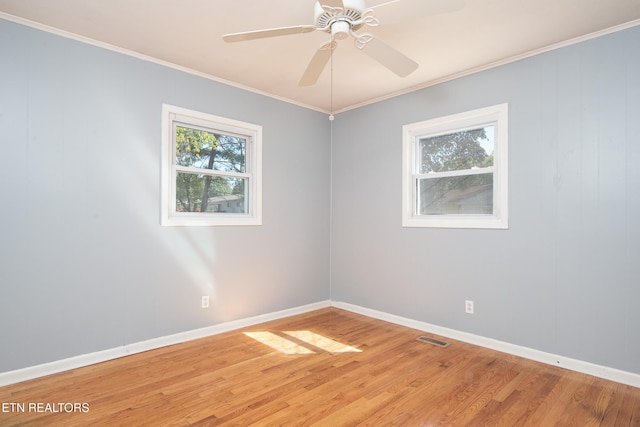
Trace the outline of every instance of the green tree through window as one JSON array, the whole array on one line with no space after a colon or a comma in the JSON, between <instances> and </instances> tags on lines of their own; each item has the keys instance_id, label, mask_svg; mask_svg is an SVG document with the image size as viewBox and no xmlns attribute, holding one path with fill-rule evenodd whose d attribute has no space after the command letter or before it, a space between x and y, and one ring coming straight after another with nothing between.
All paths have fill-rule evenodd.
<instances>
[{"instance_id":1,"label":"green tree through window","mask_svg":"<svg viewBox=\"0 0 640 427\"><path fill-rule=\"evenodd\" d=\"M176 179L176 210L184 212L207 212L209 207L209 200L213 197L219 197L232 194L244 197L244 180L233 177L224 176L224 172L235 172L244 173L246 169L246 139L240 137L215 133L209 131L188 127L176 126L176 156L175 161L177 165L188 167L218 171L221 175L202 174L178 172Z\"/></svg>"},{"instance_id":2,"label":"green tree through window","mask_svg":"<svg viewBox=\"0 0 640 427\"><path fill-rule=\"evenodd\" d=\"M162 104L162 115L161 222L162 226L249 226L262 225L262 126L171 105Z\"/></svg>"},{"instance_id":3,"label":"green tree through window","mask_svg":"<svg viewBox=\"0 0 640 427\"><path fill-rule=\"evenodd\" d=\"M493 153L487 153L486 149L481 145L481 141L489 141L487 134L487 130L484 126L483 128L463 131L420 139L421 159L421 173L450 171L468 169L475 167L484 167L493 166Z\"/></svg>"},{"instance_id":4,"label":"green tree through window","mask_svg":"<svg viewBox=\"0 0 640 427\"><path fill-rule=\"evenodd\" d=\"M409 124L403 126L402 159L403 184L402 189L402 223L404 227L465 228L508 228L508 104L504 103Z\"/></svg>"},{"instance_id":5,"label":"green tree through window","mask_svg":"<svg viewBox=\"0 0 640 427\"><path fill-rule=\"evenodd\" d=\"M420 173L425 174L489 168L493 166L493 138L487 136L493 133L492 127L483 127L475 129L428 137L420 139L419 143L420 155ZM485 214L492 213L493 174L489 172L482 174L469 174L439 178L423 179L419 180L420 202L418 209L420 214L461 213L463 199L479 201L484 200L478 208Z\"/></svg>"}]
</instances>

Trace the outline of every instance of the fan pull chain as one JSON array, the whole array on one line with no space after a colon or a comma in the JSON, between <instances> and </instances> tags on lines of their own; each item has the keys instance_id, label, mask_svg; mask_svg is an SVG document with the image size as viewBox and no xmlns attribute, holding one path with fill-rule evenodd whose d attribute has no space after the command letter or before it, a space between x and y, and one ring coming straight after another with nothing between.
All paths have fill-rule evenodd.
<instances>
[{"instance_id":1,"label":"fan pull chain","mask_svg":"<svg viewBox=\"0 0 640 427\"><path fill-rule=\"evenodd\" d=\"M331 122L334 120L333 109L333 70L335 45L332 44L336 42L333 40L331 40L332 47L330 57L330 112L329 119Z\"/></svg>"}]
</instances>

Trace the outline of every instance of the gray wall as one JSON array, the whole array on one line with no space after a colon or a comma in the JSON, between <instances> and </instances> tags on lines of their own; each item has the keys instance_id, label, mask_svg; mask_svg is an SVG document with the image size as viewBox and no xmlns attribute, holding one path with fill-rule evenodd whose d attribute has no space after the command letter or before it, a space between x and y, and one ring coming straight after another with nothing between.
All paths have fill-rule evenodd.
<instances>
[{"instance_id":1,"label":"gray wall","mask_svg":"<svg viewBox=\"0 0 640 427\"><path fill-rule=\"evenodd\" d=\"M640 309L640 89L640 26L337 115L333 135L333 172L332 299L623 370L640 373ZM509 183L510 229L504 230L415 229L401 227L401 126L410 123L505 102L510 103L509 144ZM464 314L464 299L475 300L475 315Z\"/></svg>"},{"instance_id":2,"label":"gray wall","mask_svg":"<svg viewBox=\"0 0 640 427\"><path fill-rule=\"evenodd\" d=\"M325 115L144 61L0 20L0 197L0 373L228 321L322 301L329 298L329 132ZM162 102L264 126L263 227L160 227L160 189L161 107ZM200 296L210 294L212 307L207 310L200 309Z\"/></svg>"},{"instance_id":3,"label":"gray wall","mask_svg":"<svg viewBox=\"0 0 640 427\"><path fill-rule=\"evenodd\" d=\"M640 310L635 309L640 297L640 118L640 31L638 27L340 114L333 123L333 155L330 159L330 128L325 115L147 62L0 20L0 193L3 199L0 217L0 372L34 365L228 321L324 300L328 298L640 374ZM510 103L510 230L415 229L401 227L401 125L504 102ZM264 225L260 227L159 227L160 163L160 114L162 102L262 125L264 129ZM329 253L329 182L333 182L331 249ZM476 315L464 314L464 299L475 300ZM200 295L212 295L212 308L200 309Z\"/></svg>"}]
</instances>

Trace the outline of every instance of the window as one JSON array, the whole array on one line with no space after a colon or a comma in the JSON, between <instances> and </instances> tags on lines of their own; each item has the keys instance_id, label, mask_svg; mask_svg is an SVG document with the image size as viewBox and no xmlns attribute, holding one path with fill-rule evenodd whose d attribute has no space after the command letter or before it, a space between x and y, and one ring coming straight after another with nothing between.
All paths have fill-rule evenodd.
<instances>
[{"instance_id":1,"label":"window","mask_svg":"<svg viewBox=\"0 0 640 427\"><path fill-rule=\"evenodd\" d=\"M162 154L162 225L261 225L261 149L262 127L168 105L163 105Z\"/></svg>"},{"instance_id":2,"label":"window","mask_svg":"<svg viewBox=\"0 0 640 427\"><path fill-rule=\"evenodd\" d=\"M508 104L494 106L454 115L403 126L403 227L495 228L508 229L507 178L507 126Z\"/></svg>"}]
</instances>

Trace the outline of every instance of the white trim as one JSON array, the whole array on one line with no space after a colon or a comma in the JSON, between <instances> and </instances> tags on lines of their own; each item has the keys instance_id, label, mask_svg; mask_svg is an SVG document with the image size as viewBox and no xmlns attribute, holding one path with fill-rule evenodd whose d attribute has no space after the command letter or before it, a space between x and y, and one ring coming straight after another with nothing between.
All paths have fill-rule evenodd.
<instances>
[{"instance_id":1,"label":"white trim","mask_svg":"<svg viewBox=\"0 0 640 427\"><path fill-rule=\"evenodd\" d=\"M635 27L640 25L640 19L636 19L625 23L560 42L518 54L507 58L482 65L413 86L396 92L378 97L345 107L333 112L334 115L359 108L420 90L460 78L495 68L552 51L587 41Z\"/></svg>"},{"instance_id":2,"label":"white trim","mask_svg":"<svg viewBox=\"0 0 640 427\"><path fill-rule=\"evenodd\" d=\"M402 131L402 227L458 228L508 229L508 103L496 105L404 125ZM418 215L416 205L418 191L416 183L418 178L423 175L418 173L419 161L416 149L418 139L424 136L434 136L489 125L495 126L494 165L491 169L493 176L493 214L487 215L460 214L452 215ZM439 178L466 174L485 173L481 168L476 171L437 172L433 176Z\"/></svg>"},{"instance_id":3,"label":"white trim","mask_svg":"<svg viewBox=\"0 0 640 427\"><path fill-rule=\"evenodd\" d=\"M319 302L293 308L237 320L179 333L125 345L119 347L82 355L21 369L0 373L0 387L69 370L83 367L119 358L130 355L181 343L211 336L255 325L328 307L330 306L330 300Z\"/></svg>"},{"instance_id":4,"label":"white trim","mask_svg":"<svg viewBox=\"0 0 640 427\"><path fill-rule=\"evenodd\" d=\"M162 226L257 226L262 225L262 155L263 133L262 126L231 119L167 104L162 104L162 125L161 136L162 140L161 163L161 216L160 221ZM247 169L246 173L208 171L192 168L176 166L174 162L175 152L175 122L188 127L192 126L210 130L216 130L246 138ZM204 174L248 179L248 185L245 189L249 199L249 212L228 214L222 213L200 213L192 212L186 213L176 212L176 177L177 171L191 171Z\"/></svg>"},{"instance_id":5,"label":"white trim","mask_svg":"<svg viewBox=\"0 0 640 427\"><path fill-rule=\"evenodd\" d=\"M494 350L566 369L602 378L640 388L640 374L621 370L533 349L469 333L443 327L355 305L343 302L331 301L331 306L384 321L450 338Z\"/></svg>"},{"instance_id":6,"label":"white trim","mask_svg":"<svg viewBox=\"0 0 640 427\"><path fill-rule=\"evenodd\" d=\"M429 179L449 177L453 177L475 175L493 173L495 173L495 168L492 166L488 167L479 168L471 169L465 169L434 173L432 172L426 173L417 173L413 175L414 180L417 179Z\"/></svg>"},{"instance_id":7,"label":"white trim","mask_svg":"<svg viewBox=\"0 0 640 427\"><path fill-rule=\"evenodd\" d=\"M76 41L122 54L148 62L153 63L220 83L250 92L268 97L304 108L328 114L329 112L322 108L306 104L296 101L232 81L228 80L167 61L103 42L40 23L6 13L0 11L0 18L12 22Z\"/></svg>"},{"instance_id":8,"label":"white trim","mask_svg":"<svg viewBox=\"0 0 640 427\"><path fill-rule=\"evenodd\" d=\"M450 338L498 351L566 369L602 378L640 388L640 374L594 364L517 345L419 321L339 301L326 300L319 302L284 310L228 322L135 343L93 353L86 354L52 362L16 370L0 373L0 387L69 370L107 361L138 353L215 335L328 307L334 307L388 322Z\"/></svg>"},{"instance_id":9,"label":"white trim","mask_svg":"<svg viewBox=\"0 0 640 427\"><path fill-rule=\"evenodd\" d=\"M218 77L146 55L93 39L3 12L0 12L0 18L12 22L91 45L130 56L220 83L265 96L315 111L334 115L355 109L443 83L514 62L551 51L631 28L640 25L640 19L633 20L625 23L536 49L520 54L426 82L392 93L357 103L335 111L330 111L323 108L306 104Z\"/></svg>"}]
</instances>

